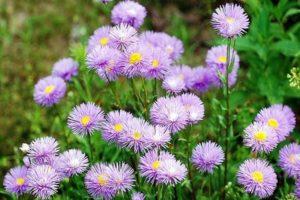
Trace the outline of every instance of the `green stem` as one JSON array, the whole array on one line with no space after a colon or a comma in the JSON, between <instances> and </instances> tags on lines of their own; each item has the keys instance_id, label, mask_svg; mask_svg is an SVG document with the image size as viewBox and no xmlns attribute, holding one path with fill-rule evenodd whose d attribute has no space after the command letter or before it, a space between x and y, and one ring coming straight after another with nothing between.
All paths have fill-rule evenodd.
<instances>
[{"instance_id":1,"label":"green stem","mask_svg":"<svg viewBox=\"0 0 300 200\"><path fill-rule=\"evenodd\" d=\"M91 135L89 134L88 133L87 139L89 148L90 158L90 162L93 163L93 151L91 139Z\"/></svg>"},{"instance_id":2,"label":"green stem","mask_svg":"<svg viewBox=\"0 0 300 200\"><path fill-rule=\"evenodd\" d=\"M187 157L188 171L188 177L190 181L192 191L191 189L191 199L194 200L196 199L195 191L196 193L193 183L193 178L191 165L190 160L191 155L190 148L190 139L191 131L191 127L190 125L186 131L185 130L186 134L186 139L187 155L188 153Z\"/></svg>"},{"instance_id":3,"label":"green stem","mask_svg":"<svg viewBox=\"0 0 300 200\"><path fill-rule=\"evenodd\" d=\"M141 104L140 98L138 94L136 86L134 82L134 80L132 77L129 81L131 87L133 92L135 101L135 106L137 103L139 108L140 102ZM137 110L136 110L137 112L139 111Z\"/></svg>"}]
</instances>

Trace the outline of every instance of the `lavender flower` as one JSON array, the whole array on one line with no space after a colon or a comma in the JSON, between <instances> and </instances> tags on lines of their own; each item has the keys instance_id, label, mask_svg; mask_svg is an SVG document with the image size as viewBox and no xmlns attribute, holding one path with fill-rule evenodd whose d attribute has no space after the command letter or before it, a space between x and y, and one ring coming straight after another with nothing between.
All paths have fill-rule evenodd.
<instances>
[{"instance_id":1,"label":"lavender flower","mask_svg":"<svg viewBox=\"0 0 300 200\"><path fill-rule=\"evenodd\" d=\"M97 106L93 103L88 102L90 103L83 103L75 107L69 115L68 120L68 125L69 127L75 134L83 136L88 134L92 134L94 131L98 131L101 127L101 123L104 121L104 117L103 112L100 107Z\"/></svg>"},{"instance_id":2,"label":"lavender flower","mask_svg":"<svg viewBox=\"0 0 300 200\"><path fill-rule=\"evenodd\" d=\"M259 152L264 152L268 153L272 151L277 146L278 142L277 136L275 131L273 129L262 123L255 122L255 123L249 125L245 130L244 141L245 145L252 148L252 151Z\"/></svg>"},{"instance_id":3,"label":"lavender flower","mask_svg":"<svg viewBox=\"0 0 300 200\"><path fill-rule=\"evenodd\" d=\"M7 192L12 193L17 195L17 196L27 192L28 187L27 174L27 167L23 166L20 166L10 169L9 172L5 175L4 180L4 187Z\"/></svg>"},{"instance_id":4,"label":"lavender flower","mask_svg":"<svg viewBox=\"0 0 300 200\"><path fill-rule=\"evenodd\" d=\"M291 144L285 146L280 150L279 155L279 159L278 163L280 167L284 170L284 172L288 174L288 176L292 177L296 177L300 169L300 165L298 164L300 161L300 145L299 145L295 143L291 143Z\"/></svg>"},{"instance_id":5,"label":"lavender flower","mask_svg":"<svg viewBox=\"0 0 300 200\"><path fill-rule=\"evenodd\" d=\"M106 46L110 46L111 40L109 35L111 27L107 26L103 26L94 31L93 35L89 38L88 43L87 51L88 53L92 50L97 46L105 47Z\"/></svg>"},{"instance_id":6,"label":"lavender flower","mask_svg":"<svg viewBox=\"0 0 300 200\"><path fill-rule=\"evenodd\" d=\"M112 10L111 13L112 23L116 25L123 23L132 26L137 29L138 28L142 25L146 16L146 10L143 6L136 2L128 0L129 1L122 1L117 4Z\"/></svg>"},{"instance_id":7,"label":"lavender flower","mask_svg":"<svg viewBox=\"0 0 300 200\"><path fill-rule=\"evenodd\" d=\"M170 132L174 133L182 129L187 125L188 119L188 115L181 101L175 98L161 97L154 104L151 108L150 111L150 116L152 123L156 125L160 125L166 127Z\"/></svg>"},{"instance_id":8,"label":"lavender flower","mask_svg":"<svg viewBox=\"0 0 300 200\"><path fill-rule=\"evenodd\" d=\"M135 180L134 176L134 172L132 168L127 164L123 163L116 163L118 164L113 164L109 165L108 169L108 173L110 176L109 183L110 187L115 189L118 191L125 192L131 189Z\"/></svg>"},{"instance_id":9,"label":"lavender flower","mask_svg":"<svg viewBox=\"0 0 300 200\"><path fill-rule=\"evenodd\" d=\"M79 64L71 58L65 58L56 62L53 67L52 72L52 76L56 76L61 78L67 81L71 80L72 77L77 75L78 73L78 66Z\"/></svg>"},{"instance_id":10,"label":"lavender flower","mask_svg":"<svg viewBox=\"0 0 300 200\"><path fill-rule=\"evenodd\" d=\"M226 38L230 38L242 35L248 27L249 25L249 20L247 15L242 7L238 5L234 4L226 4L216 9L212 16L212 24L214 29L217 30L220 35Z\"/></svg>"},{"instance_id":11,"label":"lavender flower","mask_svg":"<svg viewBox=\"0 0 300 200\"><path fill-rule=\"evenodd\" d=\"M132 195L131 200L145 200L145 195L143 193L139 192L134 192Z\"/></svg>"},{"instance_id":12,"label":"lavender flower","mask_svg":"<svg viewBox=\"0 0 300 200\"><path fill-rule=\"evenodd\" d=\"M124 24L119 24L121 25L114 26L110 31L109 36L111 39L111 46L120 50L124 50L129 46L132 44L136 43L138 41L137 32L134 28L128 25Z\"/></svg>"},{"instance_id":13,"label":"lavender flower","mask_svg":"<svg viewBox=\"0 0 300 200\"><path fill-rule=\"evenodd\" d=\"M154 127L151 126L147 132L145 132L145 139L149 145L150 146L156 148L162 148L166 147L167 143L169 143L171 140L171 135L169 130L164 127L157 125Z\"/></svg>"},{"instance_id":14,"label":"lavender flower","mask_svg":"<svg viewBox=\"0 0 300 200\"><path fill-rule=\"evenodd\" d=\"M66 84L62 78L58 77L49 76L39 80L35 86L34 91L34 99L37 104L48 107L58 103L64 96L66 91Z\"/></svg>"},{"instance_id":15,"label":"lavender flower","mask_svg":"<svg viewBox=\"0 0 300 200\"><path fill-rule=\"evenodd\" d=\"M196 167L198 170L210 173L213 173L214 168L219 165L224 161L224 153L221 147L217 144L213 142L209 141L207 142L201 143L196 146L192 153L192 162Z\"/></svg>"},{"instance_id":16,"label":"lavender flower","mask_svg":"<svg viewBox=\"0 0 300 200\"><path fill-rule=\"evenodd\" d=\"M34 163L39 165L44 164L51 164L53 160L58 153L59 149L57 141L53 138L51 137L44 137L36 139L30 143L28 152L28 156L31 160Z\"/></svg>"},{"instance_id":17,"label":"lavender flower","mask_svg":"<svg viewBox=\"0 0 300 200\"><path fill-rule=\"evenodd\" d=\"M48 165L39 165L32 167L28 172L28 177L27 175L28 181L28 187L31 193L37 197L38 198L43 199L47 199L51 196L56 193L61 179L59 175L55 170L55 169Z\"/></svg>"},{"instance_id":18,"label":"lavender flower","mask_svg":"<svg viewBox=\"0 0 300 200\"><path fill-rule=\"evenodd\" d=\"M267 161L259 159L249 159L244 162L239 168L239 170L237 174L238 179L238 183L244 186L246 192L251 193L261 198L265 198L271 196L276 188L277 182L277 178L273 168L269 165Z\"/></svg>"},{"instance_id":19,"label":"lavender flower","mask_svg":"<svg viewBox=\"0 0 300 200\"><path fill-rule=\"evenodd\" d=\"M200 67L195 67L197 68L193 68L192 75L189 80L187 85L188 89L194 90L201 93L205 92L210 88L212 87L214 78L215 78L214 75L213 70L212 70L208 68Z\"/></svg>"}]
</instances>

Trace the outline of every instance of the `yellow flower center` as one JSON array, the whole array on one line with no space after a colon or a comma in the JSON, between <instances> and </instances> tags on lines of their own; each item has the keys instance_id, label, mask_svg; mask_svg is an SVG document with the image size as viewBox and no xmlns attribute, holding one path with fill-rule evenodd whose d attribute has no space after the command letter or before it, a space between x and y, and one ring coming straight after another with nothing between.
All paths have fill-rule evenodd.
<instances>
[{"instance_id":1,"label":"yellow flower center","mask_svg":"<svg viewBox=\"0 0 300 200\"><path fill-rule=\"evenodd\" d=\"M44 93L49 94L50 94L54 91L55 87L54 85L50 85L48 86L44 89Z\"/></svg>"},{"instance_id":2,"label":"yellow flower center","mask_svg":"<svg viewBox=\"0 0 300 200\"><path fill-rule=\"evenodd\" d=\"M266 132L262 131L259 131L255 133L254 136L255 140L262 142L266 140L267 139L267 135Z\"/></svg>"},{"instance_id":3,"label":"yellow flower center","mask_svg":"<svg viewBox=\"0 0 300 200\"><path fill-rule=\"evenodd\" d=\"M118 123L114 125L114 131L117 132L121 132L123 129L123 125L119 123Z\"/></svg>"},{"instance_id":4,"label":"yellow flower center","mask_svg":"<svg viewBox=\"0 0 300 200\"><path fill-rule=\"evenodd\" d=\"M277 128L279 125L277 120L272 118L268 120L268 125L273 128Z\"/></svg>"},{"instance_id":5,"label":"yellow flower center","mask_svg":"<svg viewBox=\"0 0 300 200\"><path fill-rule=\"evenodd\" d=\"M159 65L159 61L156 59L155 58L152 62L152 64L153 68L157 68Z\"/></svg>"},{"instance_id":6,"label":"yellow flower center","mask_svg":"<svg viewBox=\"0 0 300 200\"><path fill-rule=\"evenodd\" d=\"M107 185L108 180L106 174L100 174L97 179L98 180L98 184L101 186Z\"/></svg>"},{"instance_id":7,"label":"yellow flower center","mask_svg":"<svg viewBox=\"0 0 300 200\"><path fill-rule=\"evenodd\" d=\"M90 121L91 120L90 116L85 115L85 117L84 115L81 119L81 123L83 126L87 126L87 125Z\"/></svg>"},{"instance_id":8,"label":"yellow flower center","mask_svg":"<svg viewBox=\"0 0 300 200\"><path fill-rule=\"evenodd\" d=\"M221 63L226 63L227 61L227 60L226 56L220 56L219 58L218 56L218 61Z\"/></svg>"},{"instance_id":9,"label":"yellow flower center","mask_svg":"<svg viewBox=\"0 0 300 200\"><path fill-rule=\"evenodd\" d=\"M161 161L157 160L153 162L152 165L152 169L157 170L160 166L160 162Z\"/></svg>"},{"instance_id":10,"label":"yellow flower center","mask_svg":"<svg viewBox=\"0 0 300 200\"><path fill-rule=\"evenodd\" d=\"M104 37L99 40L100 45L105 46L108 44L109 40L107 37Z\"/></svg>"},{"instance_id":11,"label":"yellow flower center","mask_svg":"<svg viewBox=\"0 0 300 200\"><path fill-rule=\"evenodd\" d=\"M227 17L226 19L227 23L231 24L235 21L234 18L230 17Z\"/></svg>"},{"instance_id":12,"label":"yellow flower center","mask_svg":"<svg viewBox=\"0 0 300 200\"><path fill-rule=\"evenodd\" d=\"M136 64L140 62L141 62L142 58L142 55L140 53L136 52L134 54L133 52L130 56L130 61L129 59L130 64Z\"/></svg>"},{"instance_id":13,"label":"yellow flower center","mask_svg":"<svg viewBox=\"0 0 300 200\"><path fill-rule=\"evenodd\" d=\"M262 183L264 180L264 176L262 172L260 171L254 171L251 175L253 180L257 183Z\"/></svg>"},{"instance_id":14,"label":"yellow flower center","mask_svg":"<svg viewBox=\"0 0 300 200\"><path fill-rule=\"evenodd\" d=\"M141 133L137 132L134 132L132 137L133 137L134 140L138 140L142 137Z\"/></svg>"},{"instance_id":15,"label":"yellow flower center","mask_svg":"<svg viewBox=\"0 0 300 200\"><path fill-rule=\"evenodd\" d=\"M18 186L22 186L25 182L25 179L23 178L17 178L16 183Z\"/></svg>"}]
</instances>

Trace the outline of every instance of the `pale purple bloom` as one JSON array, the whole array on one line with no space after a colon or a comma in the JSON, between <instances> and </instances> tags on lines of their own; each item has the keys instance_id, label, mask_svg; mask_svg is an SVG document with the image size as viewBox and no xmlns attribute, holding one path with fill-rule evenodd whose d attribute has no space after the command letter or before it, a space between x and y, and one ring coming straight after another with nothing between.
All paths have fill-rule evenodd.
<instances>
[{"instance_id":1,"label":"pale purple bloom","mask_svg":"<svg viewBox=\"0 0 300 200\"><path fill-rule=\"evenodd\" d=\"M58 143L54 138L50 137L44 137L36 139L30 143L28 153L28 157L31 159L29 160L35 164L41 165L42 164L51 164L53 160L58 154L59 148Z\"/></svg>"},{"instance_id":2,"label":"pale purple bloom","mask_svg":"<svg viewBox=\"0 0 300 200\"><path fill-rule=\"evenodd\" d=\"M159 125L157 125L153 127L151 126L147 132L145 132L145 139L150 146L156 148L162 148L166 147L166 146L171 140L171 135L170 131L166 128Z\"/></svg>"},{"instance_id":3,"label":"pale purple bloom","mask_svg":"<svg viewBox=\"0 0 300 200\"><path fill-rule=\"evenodd\" d=\"M188 114L188 122L191 124L195 124L202 120L204 116L204 107L203 103L200 99L200 98L195 95L190 93L186 93L176 97L177 98L180 100L183 105L185 109Z\"/></svg>"},{"instance_id":4,"label":"pale purple bloom","mask_svg":"<svg viewBox=\"0 0 300 200\"><path fill-rule=\"evenodd\" d=\"M188 121L188 114L185 109L185 108L181 102L181 101L175 98L163 97L161 97L154 103L150 110L150 117L153 124L163 126L170 130L171 133L175 133L183 129L187 125Z\"/></svg>"},{"instance_id":5,"label":"pale purple bloom","mask_svg":"<svg viewBox=\"0 0 300 200\"><path fill-rule=\"evenodd\" d=\"M247 15L242 7L238 5L234 4L230 4L226 4L221 6L216 9L212 16L212 24L214 29L217 30L220 35L226 38L230 38L242 35L246 30L249 26L249 20Z\"/></svg>"},{"instance_id":6,"label":"pale purple bloom","mask_svg":"<svg viewBox=\"0 0 300 200\"><path fill-rule=\"evenodd\" d=\"M215 86L219 87L222 86L222 81L221 83L220 75L222 75L225 77L226 73L227 55L227 46L225 45L219 45L221 46L216 46L211 48L207 53L206 59L205 61L207 66L211 71L213 75L212 80ZM240 61L239 57L237 53L234 49L230 48L230 61L233 69L229 69L229 75L228 80L229 86L233 86L236 82L238 69L239 67L239 61Z\"/></svg>"},{"instance_id":7,"label":"pale purple bloom","mask_svg":"<svg viewBox=\"0 0 300 200\"><path fill-rule=\"evenodd\" d=\"M145 200L145 195L143 193L139 192L134 192L132 195L131 200Z\"/></svg>"},{"instance_id":8,"label":"pale purple bloom","mask_svg":"<svg viewBox=\"0 0 300 200\"><path fill-rule=\"evenodd\" d=\"M268 162L264 160L260 159L248 159L240 166L237 175L239 185L240 183L245 188L246 192L253 194L261 198L265 198L271 196L276 188L277 182L277 177L272 166L270 166Z\"/></svg>"},{"instance_id":9,"label":"pale purple bloom","mask_svg":"<svg viewBox=\"0 0 300 200\"><path fill-rule=\"evenodd\" d=\"M128 0L126 1L122 1L115 5L116 6L112 9L111 14L112 23L116 25L123 23L134 27L135 28L139 28L143 23L146 16L146 10L143 6L138 3L133 1Z\"/></svg>"},{"instance_id":10,"label":"pale purple bloom","mask_svg":"<svg viewBox=\"0 0 300 200\"><path fill-rule=\"evenodd\" d=\"M92 36L91 35L88 41L88 45L87 50L88 53L92 50L97 46L105 47L106 46L110 46L111 40L109 35L111 27L107 26L103 26L95 30Z\"/></svg>"},{"instance_id":11,"label":"pale purple bloom","mask_svg":"<svg viewBox=\"0 0 300 200\"><path fill-rule=\"evenodd\" d=\"M34 99L37 104L48 107L58 103L64 96L66 92L66 84L62 78L58 77L49 76L44 78L43 78L38 81L34 88Z\"/></svg>"},{"instance_id":12,"label":"pale purple bloom","mask_svg":"<svg viewBox=\"0 0 300 200\"><path fill-rule=\"evenodd\" d=\"M217 144L213 142L209 141L198 144L195 148L192 153L192 157L191 158L192 162L198 170L205 172L212 173L216 166L221 165L224 160L224 153L221 147Z\"/></svg>"},{"instance_id":13,"label":"pale purple bloom","mask_svg":"<svg viewBox=\"0 0 300 200\"><path fill-rule=\"evenodd\" d=\"M124 128L125 124L127 121L131 121L133 119L133 115L132 114L122 110L118 110L120 111L112 111L108 113L103 124L102 125L102 135L103 139L110 142L114 142L119 143L119 139L120 135L124 134Z\"/></svg>"},{"instance_id":14,"label":"pale purple bloom","mask_svg":"<svg viewBox=\"0 0 300 200\"><path fill-rule=\"evenodd\" d=\"M278 140L276 132L271 128L265 124L257 122L253 122L255 123L249 125L244 131L245 132L244 139L245 146L249 147L255 152L263 152L270 153L277 146L278 142Z\"/></svg>"},{"instance_id":15,"label":"pale purple bloom","mask_svg":"<svg viewBox=\"0 0 300 200\"><path fill-rule=\"evenodd\" d=\"M279 151L279 155L278 164L284 171L287 175L291 177L296 177L298 173L299 175L300 165L300 145L295 143L291 143L291 144L285 146Z\"/></svg>"},{"instance_id":16,"label":"pale purple bloom","mask_svg":"<svg viewBox=\"0 0 300 200\"><path fill-rule=\"evenodd\" d=\"M188 89L194 90L201 93L205 92L212 87L214 78L215 78L214 75L213 70L212 70L207 67L198 67L191 69L193 70L191 74L192 74L187 84Z\"/></svg>"},{"instance_id":17,"label":"pale purple bloom","mask_svg":"<svg viewBox=\"0 0 300 200\"><path fill-rule=\"evenodd\" d=\"M71 80L72 77L77 75L78 73L78 66L79 66L78 62L77 62L71 58L65 58L56 62L53 66L52 72L52 76L56 76L61 78L67 81Z\"/></svg>"},{"instance_id":18,"label":"pale purple bloom","mask_svg":"<svg viewBox=\"0 0 300 200\"><path fill-rule=\"evenodd\" d=\"M57 192L61 178L57 172L56 173L55 169L48 165L38 165L29 169L27 179L28 177L28 187L31 193L38 198L43 199L48 199L54 194Z\"/></svg>"},{"instance_id":19,"label":"pale purple bloom","mask_svg":"<svg viewBox=\"0 0 300 200\"><path fill-rule=\"evenodd\" d=\"M137 32L134 28L128 25L124 24L119 24L121 25L117 25L112 28L111 29L109 35L111 39L111 46L120 50L124 50L123 51L129 46L137 42L138 41Z\"/></svg>"},{"instance_id":20,"label":"pale purple bloom","mask_svg":"<svg viewBox=\"0 0 300 200\"><path fill-rule=\"evenodd\" d=\"M102 109L98 106L93 103L89 102L90 103L83 103L75 107L69 115L68 120L68 126L75 134L83 136L89 134L91 134L96 131L100 130L102 124L104 120L104 117Z\"/></svg>"},{"instance_id":21,"label":"pale purple bloom","mask_svg":"<svg viewBox=\"0 0 300 200\"><path fill-rule=\"evenodd\" d=\"M300 179L298 179L296 180L295 189L295 193L294 191L296 198L300 199Z\"/></svg>"},{"instance_id":22,"label":"pale purple bloom","mask_svg":"<svg viewBox=\"0 0 300 200\"><path fill-rule=\"evenodd\" d=\"M23 166L19 166L17 167L11 168L4 178L4 184L3 182L4 187L7 192L12 193L18 196L26 192L27 192L28 188L27 171L28 171L27 167Z\"/></svg>"},{"instance_id":23,"label":"pale purple bloom","mask_svg":"<svg viewBox=\"0 0 300 200\"><path fill-rule=\"evenodd\" d=\"M85 177L85 187L87 188L88 192L93 198L97 198L102 197L105 199L111 199L115 196L117 192L116 188L111 187L109 184L110 179L110 175L108 171L108 167L106 164L98 163L94 165L93 165L87 173Z\"/></svg>"},{"instance_id":24,"label":"pale purple bloom","mask_svg":"<svg viewBox=\"0 0 300 200\"><path fill-rule=\"evenodd\" d=\"M24 164L24 167L25 165L28 169L31 165L31 160L28 156L24 156L22 160Z\"/></svg>"},{"instance_id":25,"label":"pale purple bloom","mask_svg":"<svg viewBox=\"0 0 300 200\"><path fill-rule=\"evenodd\" d=\"M256 115L255 121L260 122L266 124L272 128L276 131L279 142L280 142L286 139L286 138L292 131L295 127L296 119L295 121L295 116L294 114L288 106L283 105L279 104L276 104L272 106L271 107L262 109L257 116Z\"/></svg>"}]
</instances>

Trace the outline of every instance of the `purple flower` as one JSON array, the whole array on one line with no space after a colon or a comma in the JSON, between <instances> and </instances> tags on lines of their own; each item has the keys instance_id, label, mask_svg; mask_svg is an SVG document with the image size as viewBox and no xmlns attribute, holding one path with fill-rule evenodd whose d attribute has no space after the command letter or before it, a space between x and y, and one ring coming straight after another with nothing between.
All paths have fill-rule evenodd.
<instances>
[{"instance_id":1,"label":"purple flower","mask_svg":"<svg viewBox=\"0 0 300 200\"><path fill-rule=\"evenodd\" d=\"M295 143L291 143L291 144L285 146L280 150L279 155L279 159L278 163L280 167L284 170L284 172L288 174L288 176L292 177L296 177L300 168L299 161L300 163L300 145L299 145Z\"/></svg>"},{"instance_id":2,"label":"purple flower","mask_svg":"<svg viewBox=\"0 0 300 200\"><path fill-rule=\"evenodd\" d=\"M287 106L279 104L276 104L272 106L271 107L262 109L257 116L256 115L255 121L260 122L266 124L276 131L279 142L283 141L290 133L294 129L296 121L295 116L291 109Z\"/></svg>"},{"instance_id":3,"label":"purple flower","mask_svg":"<svg viewBox=\"0 0 300 200\"><path fill-rule=\"evenodd\" d=\"M185 109L188 114L188 122L191 124L195 124L202 120L204 116L204 108L203 103L196 95L188 93L175 97L178 98L180 100L183 105Z\"/></svg>"},{"instance_id":4,"label":"purple flower","mask_svg":"<svg viewBox=\"0 0 300 200\"><path fill-rule=\"evenodd\" d=\"M226 38L230 38L242 35L248 27L249 25L249 20L247 15L242 7L238 5L234 4L228 4L218 7L215 11L212 16L212 24L214 29L218 31L219 35L220 35Z\"/></svg>"},{"instance_id":5,"label":"purple flower","mask_svg":"<svg viewBox=\"0 0 300 200\"><path fill-rule=\"evenodd\" d=\"M219 77L221 73L224 77L226 74L227 54L227 46L225 45L219 45L221 46L216 46L211 48L207 53L206 60L206 64L207 66L211 71L213 75L213 79L212 80L215 86L219 87L223 85L222 84L220 77ZM230 50L230 54L231 62L233 61L231 72L230 70L228 80L229 86L233 86L236 82L238 69L239 67L239 62L240 60L238 55L235 50L231 48Z\"/></svg>"},{"instance_id":6,"label":"purple flower","mask_svg":"<svg viewBox=\"0 0 300 200\"><path fill-rule=\"evenodd\" d=\"M210 88L212 87L214 76L213 70L210 69L206 67L195 67L197 68L193 68L192 74L188 82L188 86L187 84L188 89L194 90L201 93L205 92Z\"/></svg>"},{"instance_id":7,"label":"purple flower","mask_svg":"<svg viewBox=\"0 0 300 200\"><path fill-rule=\"evenodd\" d=\"M104 121L104 117L103 112L100 107L94 104L95 103L88 102L90 103L83 103L75 107L69 115L68 120L68 125L69 127L75 134L83 136L88 134L92 134L94 131L98 131L101 127L101 123Z\"/></svg>"},{"instance_id":8,"label":"purple flower","mask_svg":"<svg viewBox=\"0 0 300 200\"><path fill-rule=\"evenodd\" d=\"M246 192L251 193L261 198L265 198L271 196L276 188L277 182L277 177L272 166L269 165L267 161L259 159L249 159L244 162L239 168L239 170L237 174L238 179L238 183L242 185L245 188Z\"/></svg>"},{"instance_id":9,"label":"purple flower","mask_svg":"<svg viewBox=\"0 0 300 200\"><path fill-rule=\"evenodd\" d=\"M154 104L151 108L150 111L150 116L152 123L156 125L160 125L165 127L173 133L177 132L182 129L187 125L188 121L188 115L183 105L180 100L175 98L161 97Z\"/></svg>"},{"instance_id":10,"label":"purple flower","mask_svg":"<svg viewBox=\"0 0 300 200\"><path fill-rule=\"evenodd\" d=\"M191 157L192 162L198 170L205 172L212 173L213 173L214 168L219 165L221 165L224 160L224 153L221 147L217 144L213 142L209 141L198 144L192 152L192 159Z\"/></svg>"},{"instance_id":11,"label":"purple flower","mask_svg":"<svg viewBox=\"0 0 300 200\"><path fill-rule=\"evenodd\" d=\"M124 132L124 126L127 121L131 121L133 119L133 115L132 114L122 110L118 111L112 111L107 114L105 122L102 125L102 135L103 139L110 142L114 142L119 143L119 138Z\"/></svg>"},{"instance_id":12,"label":"purple flower","mask_svg":"<svg viewBox=\"0 0 300 200\"><path fill-rule=\"evenodd\" d=\"M146 10L143 6L136 2L128 0L129 1L122 1L117 4L112 10L111 13L112 23L116 25L123 23L132 26L137 29L138 28L142 25L146 16Z\"/></svg>"},{"instance_id":13,"label":"purple flower","mask_svg":"<svg viewBox=\"0 0 300 200\"><path fill-rule=\"evenodd\" d=\"M53 66L52 72L52 76L56 76L61 78L67 81L71 80L72 77L77 75L78 73L78 68L79 64L71 58L65 58L56 62Z\"/></svg>"},{"instance_id":14,"label":"purple flower","mask_svg":"<svg viewBox=\"0 0 300 200\"><path fill-rule=\"evenodd\" d=\"M36 139L30 143L28 152L28 156L34 164L39 164L37 165L46 164L51 164L53 160L58 153L59 149L57 141L53 138L51 137L44 137Z\"/></svg>"},{"instance_id":15,"label":"purple flower","mask_svg":"<svg viewBox=\"0 0 300 200\"><path fill-rule=\"evenodd\" d=\"M79 174L85 171L88 166L88 159L85 154L80 151L80 150L75 149L71 149L67 151L66 151L60 155L58 159L59 159L58 168L54 168L59 172L62 172L64 175L68 177Z\"/></svg>"},{"instance_id":16,"label":"purple flower","mask_svg":"<svg viewBox=\"0 0 300 200\"><path fill-rule=\"evenodd\" d=\"M97 46L105 47L106 46L110 46L111 40L109 35L111 27L107 26L103 26L94 31L93 35L89 38L87 50L88 53L92 50Z\"/></svg>"},{"instance_id":17,"label":"purple flower","mask_svg":"<svg viewBox=\"0 0 300 200\"><path fill-rule=\"evenodd\" d=\"M19 166L11 169L9 171L5 176L4 179L4 187L7 192L16 194L17 196L27 192L28 187L27 172L27 167L23 166Z\"/></svg>"},{"instance_id":18,"label":"purple flower","mask_svg":"<svg viewBox=\"0 0 300 200\"><path fill-rule=\"evenodd\" d=\"M56 193L59 186L59 183L61 179L59 175L55 170L55 169L48 165L38 165L29 169L27 179L28 177L28 187L31 193L38 198L43 199L47 199L51 196Z\"/></svg>"},{"instance_id":19,"label":"purple flower","mask_svg":"<svg viewBox=\"0 0 300 200\"><path fill-rule=\"evenodd\" d=\"M115 26L112 28L111 29L109 35L111 39L111 46L120 50L124 50L129 46L137 42L138 41L137 32L134 28L128 25L124 24L120 24L120 25Z\"/></svg>"},{"instance_id":20,"label":"purple flower","mask_svg":"<svg viewBox=\"0 0 300 200\"><path fill-rule=\"evenodd\" d=\"M97 198L102 197L105 199L109 199L113 198L116 194L117 192L116 188L113 188L109 185L110 175L108 171L108 167L106 164L98 163L94 165L93 165L87 173L85 177L85 187L87 188L88 192L93 198Z\"/></svg>"},{"instance_id":21,"label":"purple flower","mask_svg":"<svg viewBox=\"0 0 300 200\"><path fill-rule=\"evenodd\" d=\"M244 140L245 146L252 148L252 151L257 152L263 152L270 153L277 146L278 142L277 134L276 133L273 129L266 125L262 123L254 122L254 123L249 125L245 130Z\"/></svg>"},{"instance_id":22,"label":"purple flower","mask_svg":"<svg viewBox=\"0 0 300 200\"><path fill-rule=\"evenodd\" d=\"M297 199L300 199L300 179L297 179L296 181L295 188L295 192L294 192Z\"/></svg>"},{"instance_id":23,"label":"purple flower","mask_svg":"<svg viewBox=\"0 0 300 200\"><path fill-rule=\"evenodd\" d=\"M112 164L108 166L108 173L110 176L109 183L110 187L115 189L118 191L125 192L131 189L135 180L134 176L134 172L132 168L127 164L123 163L118 163L116 164Z\"/></svg>"},{"instance_id":24,"label":"purple flower","mask_svg":"<svg viewBox=\"0 0 300 200\"><path fill-rule=\"evenodd\" d=\"M39 80L35 86L34 91L34 99L37 104L48 107L58 103L64 96L66 91L66 84L62 78L58 77L49 76Z\"/></svg>"},{"instance_id":25,"label":"purple flower","mask_svg":"<svg viewBox=\"0 0 300 200\"><path fill-rule=\"evenodd\" d=\"M167 128L157 125L154 127L151 126L147 132L145 132L145 139L149 145L150 146L156 148L162 148L166 147L167 143L169 143L171 140L171 136L170 132Z\"/></svg>"},{"instance_id":26,"label":"purple flower","mask_svg":"<svg viewBox=\"0 0 300 200\"><path fill-rule=\"evenodd\" d=\"M131 200L144 200L145 199L145 195L143 193L139 192L134 192L132 195Z\"/></svg>"}]
</instances>

